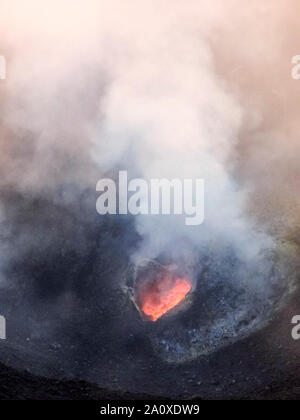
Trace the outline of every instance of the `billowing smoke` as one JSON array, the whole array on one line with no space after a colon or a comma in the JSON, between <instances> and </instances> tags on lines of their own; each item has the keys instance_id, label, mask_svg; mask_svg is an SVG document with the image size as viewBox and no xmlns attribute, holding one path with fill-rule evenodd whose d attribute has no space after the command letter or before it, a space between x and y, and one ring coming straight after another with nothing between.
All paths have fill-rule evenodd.
<instances>
[{"instance_id":1,"label":"billowing smoke","mask_svg":"<svg viewBox=\"0 0 300 420\"><path fill-rule=\"evenodd\" d=\"M261 136L280 136L278 132L273 134L263 123L267 106L263 107L262 100L272 101L282 94L283 87L266 92L266 85L257 87L257 103L252 104L256 95L251 90L248 101L242 101L230 82L249 77L248 67L252 66L253 70L248 81L242 80L247 87L255 82L251 78L257 71L268 81L278 74L277 61L267 68L259 61L279 57L283 67L288 67L290 59L283 63L283 39L278 30L292 6L296 7L294 2L280 2L275 6L270 2L254 3L244 19L247 33L237 42L237 33L241 28L238 22L241 13L236 1L230 1L226 7L220 2L191 2L187 8L178 2L141 2L117 2L113 6L104 1L93 1L87 6L80 2L53 2L45 9L37 2L31 0L25 10L17 2L2 6L1 37L4 51L8 52L8 79L4 88L9 98L4 98L2 117L4 128L12 131L11 136L22 133L23 141L14 147L7 140L2 147L16 163L17 148L22 155L22 164L11 163L4 175L4 183L14 181L22 188L44 188L47 184L64 182L70 171L73 182L85 183L91 164L87 163L84 168L78 168L76 161L92 156L102 172L131 164L132 171L145 177L190 178L202 177L207 181L206 213L208 229L179 232L175 224L164 219L138 221L138 228L147 241L147 253L153 256L165 248L175 238L171 233L194 238L197 243L206 241L205 237L224 235L239 239L249 234L242 218L244 199L242 189L230 175L232 157L236 157L239 144L244 148L253 144L247 137L257 136L258 127ZM263 21L267 14L269 23L258 28L250 26L258 15ZM159 239L153 233L153 228L160 232ZM285 85L290 81L288 70ZM66 159L75 159L71 165Z\"/></svg>"},{"instance_id":2,"label":"billowing smoke","mask_svg":"<svg viewBox=\"0 0 300 420\"><path fill-rule=\"evenodd\" d=\"M300 87L291 77L291 57L296 54L298 0L255 0L246 6L238 0L191 0L187 3L177 0L130 0L48 1L28 0L25 5L13 0L0 5L0 53L7 58L7 80L0 82L1 207L0 282L5 290L27 282L34 292L25 293L28 302L47 300L49 314L67 319L82 293L85 273L93 259L104 258L103 267L114 265L119 235L122 243L119 260L136 263L141 259L158 259L165 264L184 264L195 281L208 265L217 270L220 260L237 285L268 294L274 283L272 263L279 239L293 236L298 222L299 148L296 100ZM205 179L205 223L198 227L187 227L178 216L138 216L134 220L121 218L121 222L96 214L96 182L103 176L115 177L118 170L127 170L130 177L180 179ZM44 267L54 260L54 273ZM86 279L86 287L91 288L93 283ZM57 305L51 305L53 295Z\"/></svg>"}]
</instances>

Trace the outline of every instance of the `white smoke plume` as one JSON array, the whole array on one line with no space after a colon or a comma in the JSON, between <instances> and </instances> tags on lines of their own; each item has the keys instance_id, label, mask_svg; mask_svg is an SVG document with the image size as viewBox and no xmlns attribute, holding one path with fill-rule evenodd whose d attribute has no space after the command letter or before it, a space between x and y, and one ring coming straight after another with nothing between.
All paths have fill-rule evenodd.
<instances>
[{"instance_id":1,"label":"white smoke plume","mask_svg":"<svg viewBox=\"0 0 300 420\"><path fill-rule=\"evenodd\" d=\"M187 4L179 0L152 1L121 0L62 1L42 2L31 0L25 3L16 1L1 2L0 42L8 62L8 78L3 85L1 111L1 136L2 186L15 185L20 191L54 191L61 183L72 182L83 187L92 187L100 176L117 168L126 169L144 178L204 178L206 182L206 223L198 228L188 228L176 218L138 217L135 225L143 241L134 258L155 258L163 254L178 258L185 253L190 256L208 248L217 250L229 245L246 261L254 262L263 249L273 245L266 235L257 233L256 216L267 222L278 212L272 208L273 200L277 200L277 186L282 172L289 180L290 166L299 147L296 137L298 123L294 112L284 100L283 90L291 91L289 70L290 58L286 51L293 52L296 22L293 17L299 6L296 1L254 1L246 8L237 0L220 1L192 0ZM274 116L274 102L287 112L279 122ZM286 211L285 191L281 191L281 204ZM271 210L266 216L265 191ZM289 25L289 31L283 35L282 28ZM289 166L283 162L283 157L289 160Z\"/></svg>"}]
</instances>

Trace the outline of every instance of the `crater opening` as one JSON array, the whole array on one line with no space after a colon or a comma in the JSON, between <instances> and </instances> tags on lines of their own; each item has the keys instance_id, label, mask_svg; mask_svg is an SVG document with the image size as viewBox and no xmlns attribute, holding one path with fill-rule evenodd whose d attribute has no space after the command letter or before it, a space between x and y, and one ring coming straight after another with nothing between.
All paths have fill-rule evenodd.
<instances>
[{"instance_id":1,"label":"crater opening","mask_svg":"<svg viewBox=\"0 0 300 420\"><path fill-rule=\"evenodd\" d=\"M176 307L182 302L184 301L192 289L192 283L190 278L186 275L179 274L175 269L163 266L154 262L150 262L138 272L134 287L134 298L138 309L144 318L150 321L155 322Z\"/></svg>"}]
</instances>

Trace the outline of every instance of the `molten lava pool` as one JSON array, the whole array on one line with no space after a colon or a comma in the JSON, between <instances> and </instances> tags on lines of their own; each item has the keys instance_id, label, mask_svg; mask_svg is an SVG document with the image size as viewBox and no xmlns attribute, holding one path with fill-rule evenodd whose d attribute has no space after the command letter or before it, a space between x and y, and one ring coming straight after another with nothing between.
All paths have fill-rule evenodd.
<instances>
[{"instance_id":1,"label":"molten lava pool","mask_svg":"<svg viewBox=\"0 0 300 420\"><path fill-rule=\"evenodd\" d=\"M152 281L140 286L138 293L138 300L140 308L144 315L150 320L154 322L184 300L192 287L191 281L187 278L176 277L172 274L168 272L164 272L159 275Z\"/></svg>"}]
</instances>

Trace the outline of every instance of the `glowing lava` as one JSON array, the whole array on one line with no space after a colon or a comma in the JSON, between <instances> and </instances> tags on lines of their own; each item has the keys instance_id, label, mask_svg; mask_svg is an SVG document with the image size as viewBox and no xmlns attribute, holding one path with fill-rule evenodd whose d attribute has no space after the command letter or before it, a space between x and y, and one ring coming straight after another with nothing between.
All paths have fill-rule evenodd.
<instances>
[{"instance_id":1,"label":"glowing lava","mask_svg":"<svg viewBox=\"0 0 300 420\"><path fill-rule=\"evenodd\" d=\"M192 286L190 280L186 278L175 278L170 275L166 275L163 277L158 279L154 282L144 287L140 295L140 307L143 312L150 320L154 322L185 299L186 295L190 292Z\"/></svg>"}]
</instances>

